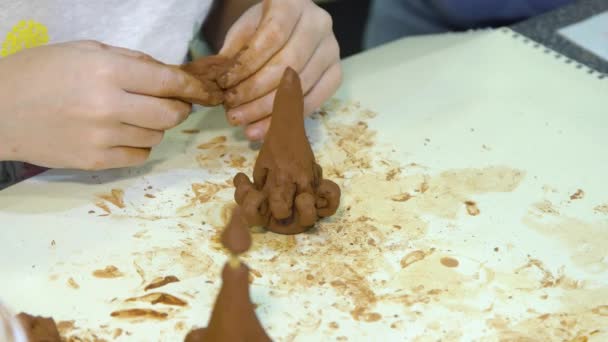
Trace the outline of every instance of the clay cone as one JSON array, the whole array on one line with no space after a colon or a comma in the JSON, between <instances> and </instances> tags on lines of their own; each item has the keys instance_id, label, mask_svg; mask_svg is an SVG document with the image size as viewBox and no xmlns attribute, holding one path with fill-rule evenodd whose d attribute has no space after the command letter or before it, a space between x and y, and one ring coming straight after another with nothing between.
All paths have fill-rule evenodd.
<instances>
[{"instance_id":1,"label":"clay cone","mask_svg":"<svg viewBox=\"0 0 608 342\"><path fill-rule=\"evenodd\" d=\"M255 310L249 295L249 281L248 283L249 269L245 264L241 263L233 267L228 262L224 267L222 274L222 286L215 303L213 311L207 328L199 329L191 331L186 337L185 342L205 342L209 341L218 342L262 342L271 340L264 330L255 313Z\"/></svg>"},{"instance_id":2,"label":"clay cone","mask_svg":"<svg viewBox=\"0 0 608 342\"><path fill-rule=\"evenodd\" d=\"M274 232L284 234L297 234L305 231L313 226L319 218L333 215L339 206L340 188L334 183L322 178L322 168L317 164L311 147L306 135L304 123L304 99L299 76L293 69L287 67L278 88L275 97L270 127L255 164L252 183L247 176L241 173L236 175L234 179L236 202L242 206L244 215L250 224L263 226Z\"/></svg>"}]
</instances>

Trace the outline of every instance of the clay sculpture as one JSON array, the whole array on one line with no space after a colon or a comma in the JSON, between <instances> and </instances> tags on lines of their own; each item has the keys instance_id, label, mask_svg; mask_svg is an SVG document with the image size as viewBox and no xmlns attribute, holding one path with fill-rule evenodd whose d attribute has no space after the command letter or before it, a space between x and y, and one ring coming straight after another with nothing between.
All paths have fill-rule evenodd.
<instances>
[{"instance_id":1,"label":"clay sculpture","mask_svg":"<svg viewBox=\"0 0 608 342\"><path fill-rule=\"evenodd\" d=\"M204 342L208 341L221 342L262 342L271 341L257 317L249 295L249 268L239 259L239 255L249 249L251 245L251 239L249 228L238 207L233 211L231 221L222 234L222 242L232 255L229 260L224 266L222 273L222 285L218 295L207 327L193 330L185 338L185 342Z\"/></svg>"},{"instance_id":2,"label":"clay sculpture","mask_svg":"<svg viewBox=\"0 0 608 342\"><path fill-rule=\"evenodd\" d=\"M317 164L305 131L303 111L304 101L299 76L295 70L286 68L275 96L270 127L255 164L253 175L253 182L243 173L236 174L233 181L236 188L235 200L242 208L246 220L252 225L264 226L271 231L282 234L296 234L304 232L313 226L319 218L331 216L336 212L340 201L340 188L332 181L323 179L322 168Z\"/></svg>"}]
</instances>

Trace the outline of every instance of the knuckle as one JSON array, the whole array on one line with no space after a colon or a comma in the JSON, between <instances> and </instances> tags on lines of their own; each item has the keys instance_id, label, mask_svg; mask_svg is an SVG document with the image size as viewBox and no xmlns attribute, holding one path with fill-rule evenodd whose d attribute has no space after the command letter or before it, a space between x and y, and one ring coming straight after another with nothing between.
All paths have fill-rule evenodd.
<instances>
[{"instance_id":1,"label":"knuckle","mask_svg":"<svg viewBox=\"0 0 608 342\"><path fill-rule=\"evenodd\" d=\"M323 9L319 7L317 7L317 17L319 17L315 21L322 29L324 31L332 31L333 29L333 19L331 15L326 11Z\"/></svg>"},{"instance_id":2,"label":"knuckle","mask_svg":"<svg viewBox=\"0 0 608 342\"><path fill-rule=\"evenodd\" d=\"M187 114L182 107L174 103L172 103L167 105L164 111L162 119L164 123L165 128L171 128L176 126L180 124L184 119Z\"/></svg>"},{"instance_id":3,"label":"knuckle","mask_svg":"<svg viewBox=\"0 0 608 342\"><path fill-rule=\"evenodd\" d=\"M186 77L184 73L176 71L168 67L162 67L160 73L160 83L161 89L165 89L171 85L175 84L175 86L181 88L186 85Z\"/></svg>"},{"instance_id":4,"label":"knuckle","mask_svg":"<svg viewBox=\"0 0 608 342\"><path fill-rule=\"evenodd\" d=\"M80 40L82 41L78 41L77 44L82 46L85 47L101 49L101 48L105 45L100 42L95 40Z\"/></svg>"}]
</instances>

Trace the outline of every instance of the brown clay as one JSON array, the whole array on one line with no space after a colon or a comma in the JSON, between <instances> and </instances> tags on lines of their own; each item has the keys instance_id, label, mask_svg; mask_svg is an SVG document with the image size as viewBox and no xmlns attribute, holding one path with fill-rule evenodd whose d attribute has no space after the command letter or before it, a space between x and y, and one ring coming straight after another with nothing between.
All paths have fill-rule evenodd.
<instances>
[{"instance_id":1,"label":"brown clay","mask_svg":"<svg viewBox=\"0 0 608 342\"><path fill-rule=\"evenodd\" d=\"M208 94L207 101L203 102L199 99L184 99L190 102L206 106L215 106L223 103L224 99L224 90L218 85L217 81L220 76L225 73L232 64L232 60L226 57L217 55L199 58L189 63L180 66L180 68L200 80L203 84L205 90Z\"/></svg>"},{"instance_id":2,"label":"brown clay","mask_svg":"<svg viewBox=\"0 0 608 342\"><path fill-rule=\"evenodd\" d=\"M222 244L234 255L242 254L251 247L252 240L249 231L248 232L249 227L241 213L241 209L237 207L233 210L231 219L228 225L223 232L221 238Z\"/></svg>"},{"instance_id":3,"label":"brown clay","mask_svg":"<svg viewBox=\"0 0 608 342\"><path fill-rule=\"evenodd\" d=\"M275 97L270 127L256 162L253 173L253 184L244 173L237 174L234 179L236 202L242 207L245 218L250 224L264 226L271 231L282 234L297 234L305 231L314 225L319 218L331 216L337 211L340 199L340 188L332 181L323 179L322 168L317 164L305 131L303 112L303 95L298 73L290 68L286 68Z\"/></svg>"},{"instance_id":4,"label":"brown clay","mask_svg":"<svg viewBox=\"0 0 608 342\"><path fill-rule=\"evenodd\" d=\"M36 316L32 316L25 313L21 313L16 316L23 328L27 336L29 342L60 342L61 338L54 320L51 318Z\"/></svg>"},{"instance_id":5,"label":"brown clay","mask_svg":"<svg viewBox=\"0 0 608 342\"><path fill-rule=\"evenodd\" d=\"M211 317L207 327L191 331L185 338L185 342L204 342L208 341L221 342L243 342L248 341L255 342L272 341L264 330L257 317L249 296L249 268L244 264L239 262L236 266L228 262L224 267L222 274L222 286L215 303Z\"/></svg>"}]
</instances>

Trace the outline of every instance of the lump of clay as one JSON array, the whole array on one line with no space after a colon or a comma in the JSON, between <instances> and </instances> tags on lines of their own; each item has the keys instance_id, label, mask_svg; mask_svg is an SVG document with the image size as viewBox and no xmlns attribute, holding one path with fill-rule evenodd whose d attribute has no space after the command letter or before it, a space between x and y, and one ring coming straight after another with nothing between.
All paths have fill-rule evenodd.
<instances>
[{"instance_id":1,"label":"lump of clay","mask_svg":"<svg viewBox=\"0 0 608 342\"><path fill-rule=\"evenodd\" d=\"M17 318L22 326L29 342L60 342L61 338L54 320L51 318L47 318L38 316L34 316L24 313L20 313Z\"/></svg>"},{"instance_id":2,"label":"lump of clay","mask_svg":"<svg viewBox=\"0 0 608 342\"><path fill-rule=\"evenodd\" d=\"M288 67L283 75L275 97L270 127L256 162L253 173L253 184L244 173L237 174L234 179L236 202L242 206L245 217L250 224L263 226L274 232L284 234L298 234L312 227L318 219L333 215L339 206L340 198L340 188L332 181L323 179L322 168L317 164L305 132L303 110L303 95L298 73Z\"/></svg>"},{"instance_id":3,"label":"lump of clay","mask_svg":"<svg viewBox=\"0 0 608 342\"><path fill-rule=\"evenodd\" d=\"M244 264L239 262L236 266L229 263L225 264L222 274L222 286L215 303L210 320L207 327L191 331L185 338L185 342L205 342L209 341L220 342L243 342L248 341L255 342L272 341L264 330L257 317L249 296L249 268Z\"/></svg>"},{"instance_id":4,"label":"lump of clay","mask_svg":"<svg viewBox=\"0 0 608 342\"><path fill-rule=\"evenodd\" d=\"M217 82L218 78L228 70L232 63L232 59L218 55L199 58L189 63L180 66L180 68L195 77L203 83L204 89L208 94L207 102L201 103L200 100L186 99L190 102L206 106L215 106L223 103L224 99L224 92Z\"/></svg>"},{"instance_id":5,"label":"lump of clay","mask_svg":"<svg viewBox=\"0 0 608 342\"><path fill-rule=\"evenodd\" d=\"M222 243L231 253L231 259L225 264L222 274L222 285L218 295L207 327L190 331L184 340L188 342L205 342L209 341L218 342L263 342L271 340L264 330L256 315L249 293L249 268L238 259L238 255L248 250L251 245L251 238L249 228L238 207L233 211L231 220L222 235Z\"/></svg>"}]
</instances>

